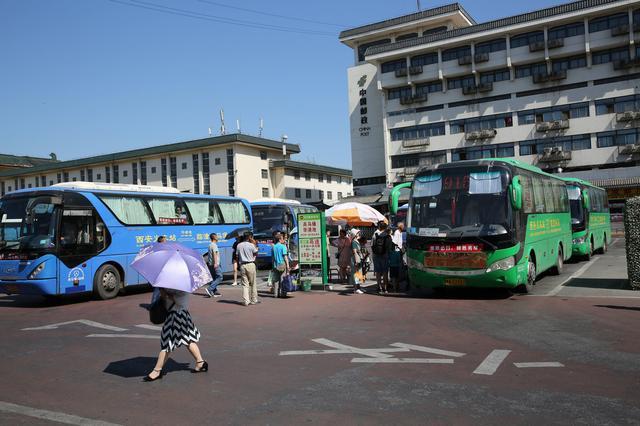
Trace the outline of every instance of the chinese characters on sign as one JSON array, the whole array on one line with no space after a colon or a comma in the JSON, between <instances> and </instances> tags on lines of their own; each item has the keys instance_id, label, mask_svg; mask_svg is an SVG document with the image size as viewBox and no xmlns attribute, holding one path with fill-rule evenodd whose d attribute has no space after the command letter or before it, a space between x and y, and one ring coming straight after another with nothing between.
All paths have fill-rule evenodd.
<instances>
[{"instance_id":1,"label":"chinese characters on sign","mask_svg":"<svg viewBox=\"0 0 640 426\"><path fill-rule=\"evenodd\" d=\"M368 114L367 99L367 91L364 87L367 79L367 75L363 75L358 82L359 87L361 88L359 92L360 100L359 98L360 117L360 121L361 127L359 128L360 136L365 137L369 135L371 129L368 125L368 119L367 112Z\"/></svg>"},{"instance_id":2,"label":"chinese characters on sign","mask_svg":"<svg viewBox=\"0 0 640 426\"><path fill-rule=\"evenodd\" d=\"M302 264L322 264L322 219L320 213L310 213L308 214L302 214L298 215L299 249L299 262Z\"/></svg>"}]
</instances>

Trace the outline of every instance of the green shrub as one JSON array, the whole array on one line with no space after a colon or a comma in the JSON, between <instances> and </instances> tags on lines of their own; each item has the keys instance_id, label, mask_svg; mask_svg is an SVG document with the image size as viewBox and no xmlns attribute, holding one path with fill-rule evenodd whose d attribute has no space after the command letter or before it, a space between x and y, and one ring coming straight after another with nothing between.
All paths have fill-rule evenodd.
<instances>
[{"instance_id":1,"label":"green shrub","mask_svg":"<svg viewBox=\"0 0 640 426\"><path fill-rule=\"evenodd\" d=\"M626 245L626 252L629 281L632 289L636 290L640 290L640 197L634 197L626 201L624 211L624 221Z\"/></svg>"}]
</instances>

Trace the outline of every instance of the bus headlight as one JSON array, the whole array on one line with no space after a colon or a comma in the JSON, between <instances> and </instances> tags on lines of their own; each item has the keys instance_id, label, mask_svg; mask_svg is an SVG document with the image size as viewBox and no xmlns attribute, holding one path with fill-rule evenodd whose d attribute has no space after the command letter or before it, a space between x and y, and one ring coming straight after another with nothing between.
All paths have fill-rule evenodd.
<instances>
[{"instance_id":1,"label":"bus headlight","mask_svg":"<svg viewBox=\"0 0 640 426\"><path fill-rule=\"evenodd\" d=\"M46 263L46 262L47 261L43 262L39 265L29 274L28 279L35 279L39 274L45 267Z\"/></svg>"},{"instance_id":2,"label":"bus headlight","mask_svg":"<svg viewBox=\"0 0 640 426\"><path fill-rule=\"evenodd\" d=\"M573 244L583 244L586 240L586 235L581 237L580 237L572 240Z\"/></svg>"},{"instance_id":3,"label":"bus headlight","mask_svg":"<svg viewBox=\"0 0 640 426\"><path fill-rule=\"evenodd\" d=\"M515 266L515 257L512 256L493 263L486 269L486 273L489 273L500 270L508 270Z\"/></svg>"}]
</instances>

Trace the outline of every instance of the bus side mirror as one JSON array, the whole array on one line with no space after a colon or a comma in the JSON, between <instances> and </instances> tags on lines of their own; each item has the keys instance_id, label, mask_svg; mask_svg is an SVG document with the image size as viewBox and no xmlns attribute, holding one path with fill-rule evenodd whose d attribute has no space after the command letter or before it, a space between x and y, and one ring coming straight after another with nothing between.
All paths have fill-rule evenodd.
<instances>
[{"instance_id":1,"label":"bus side mirror","mask_svg":"<svg viewBox=\"0 0 640 426\"><path fill-rule=\"evenodd\" d=\"M590 208L590 198L587 190L583 189L582 191L583 207L587 210L591 209Z\"/></svg>"},{"instance_id":2,"label":"bus side mirror","mask_svg":"<svg viewBox=\"0 0 640 426\"><path fill-rule=\"evenodd\" d=\"M520 183L520 178L517 176L513 178L512 182L509 187L509 194L512 206L514 209L519 210L522 208L522 187Z\"/></svg>"}]
</instances>

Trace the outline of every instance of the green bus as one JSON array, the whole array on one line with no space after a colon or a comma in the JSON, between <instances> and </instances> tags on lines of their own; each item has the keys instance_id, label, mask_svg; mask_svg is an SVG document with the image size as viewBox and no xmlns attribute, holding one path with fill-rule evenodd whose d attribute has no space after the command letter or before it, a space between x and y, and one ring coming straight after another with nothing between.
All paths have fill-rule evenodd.
<instances>
[{"instance_id":1,"label":"green bus","mask_svg":"<svg viewBox=\"0 0 640 426\"><path fill-rule=\"evenodd\" d=\"M606 190L595 186L588 182L577 178L564 178L567 187L571 211L573 237L572 252L574 256L579 256L589 260L595 251L604 254L607 250L612 238L610 215Z\"/></svg>"},{"instance_id":2,"label":"green bus","mask_svg":"<svg viewBox=\"0 0 640 426\"><path fill-rule=\"evenodd\" d=\"M394 188L389 196L391 215L397 211L398 192L411 184L407 225L407 248L408 276L411 292L418 292L428 288L437 290L449 287L486 287L515 289L524 292L531 291L540 272L548 270L555 274L561 274L565 261L572 256L572 234L570 205L565 181L540 169L512 159L481 159L439 165L419 170L412 184L405 183Z\"/></svg>"}]
</instances>

